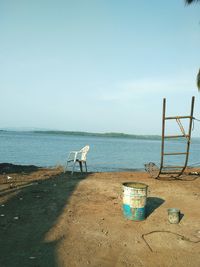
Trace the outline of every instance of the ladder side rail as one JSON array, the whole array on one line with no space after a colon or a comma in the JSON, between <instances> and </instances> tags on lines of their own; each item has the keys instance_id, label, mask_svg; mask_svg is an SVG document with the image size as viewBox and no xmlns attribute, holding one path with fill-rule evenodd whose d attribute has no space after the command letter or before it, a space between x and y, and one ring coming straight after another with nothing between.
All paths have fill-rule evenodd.
<instances>
[{"instance_id":1,"label":"ladder side rail","mask_svg":"<svg viewBox=\"0 0 200 267\"><path fill-rule=\"evenodd\" d=\"M191 135L192 125L193 120L194 106L195 98L194 96L192 97L191 108L190 118L189 125L188 137L187 146L187 152L185 162L184 167L180 175L183 173L187 166L188 161L189 157L189 152L191 139Z\"/></svg>"},{"instance_id":2,"label":"ladder side rail","mask_svg":"<svg viewBox=\"0 0 200 267\"><path fill-rule=\"evenodd\" d=\"M158 178L160 174L161 174L163 166L164 158L164 142L165 126L165 122L166 106L166 98L164 98L163 101L163 107L162 122L162 137L161 152L161 160L160 169L158 174L157 176Z\"/></svg>"}]
</instances>

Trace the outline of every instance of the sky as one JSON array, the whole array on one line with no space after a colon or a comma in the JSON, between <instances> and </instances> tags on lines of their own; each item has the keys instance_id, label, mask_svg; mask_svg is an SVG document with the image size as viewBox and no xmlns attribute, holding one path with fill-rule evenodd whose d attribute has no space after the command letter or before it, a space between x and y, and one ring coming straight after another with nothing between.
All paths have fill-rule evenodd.
<instances>
[{"instance_id":1,"label":"sky","mask_svg":"<svg viewBox=\"0 0 200 267\"><path fill-rule=\"evenodd\" d=\"M167 115L189 115L192 95L196 97L195 108L195 117L200 119L200 97L196 85L196 77L200 64L200 3L186 6L184 0L166 1L154 0L150 1L146 0L70 0L0 0L0 94L1 98L0 111L0 129L10 128L27 129L35 128L40 129L97 132L120 132L134 134L161 134L162 103L164 96L167 100ZM200 136L200 123L195 122L194 136ZM176 125L168 125L170 132L175 132Z\"/></svg>"}]
</instances>

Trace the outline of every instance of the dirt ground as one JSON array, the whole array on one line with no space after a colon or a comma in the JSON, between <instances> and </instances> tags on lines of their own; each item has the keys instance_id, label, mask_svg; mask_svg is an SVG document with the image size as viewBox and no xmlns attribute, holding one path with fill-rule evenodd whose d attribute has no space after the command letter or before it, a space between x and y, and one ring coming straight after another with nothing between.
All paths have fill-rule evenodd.
<instances>
[{"instance_id":1,"label":"dirt ground","mask_svg":"<svg viewBox=\"0 0 200 267\"><path fill-rule=\"evenodd\" d=\"M151 178L147 173L139 172L113 173L90 173L83 175L76 173L72 176L68 173L64 174L61 168L50 169L30 168L20 169L13 173L13 169L0 173L0 267L81 267L90 266L94 267L131 266L140 267L144 266L149 267L166 267L183 266L200 267L200 216L199 212L200 202L200 175L185 175L179 180L161 181ZM145 183L150 187L147 202L147 217L145 221L136 222L125 219L122 212L122 182L137 181ZM172 224L168 223L167 208L175 207L181 209L181 220L179 224Z\"/></svg>"}]
</instances>

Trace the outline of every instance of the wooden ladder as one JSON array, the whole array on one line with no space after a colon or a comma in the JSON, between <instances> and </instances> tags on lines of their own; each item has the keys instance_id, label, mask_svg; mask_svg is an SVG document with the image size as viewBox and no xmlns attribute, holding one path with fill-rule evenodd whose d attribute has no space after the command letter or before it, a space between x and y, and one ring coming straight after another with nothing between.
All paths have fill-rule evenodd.
<instances>
[{"instance_id":1,"label":"wooden ladder","mask_svg":"<svg viewBox=\"0 0 200 267\"><path fill-rule=\"evenodd\" d=\"M195 97L193 95L191 103L191 111L189 116L180 116L166 117L166 100L164 97L163 102L163 106L162 127L162 135L161 156L161 161L160 168L158 174L156 178L158 178L162 176L170 175L175 178L178 177L183 174L183 173L187 166L189 155L190 144L191 138L192 122L194 118L193 116L194 106ZM186 138L187 140L187 145L186 152L165 152L165 140L172 138ZM179 125L182 135L165 135L165 121L167 120L176 120ZM167 156L167 157L172 156L178 156L181 155L185 155L185 161L183 165L184 166L164 166L164 157ZM181 123L180 119L189 119L189 127L187 135Z\"/></svg>"}]
</instances>

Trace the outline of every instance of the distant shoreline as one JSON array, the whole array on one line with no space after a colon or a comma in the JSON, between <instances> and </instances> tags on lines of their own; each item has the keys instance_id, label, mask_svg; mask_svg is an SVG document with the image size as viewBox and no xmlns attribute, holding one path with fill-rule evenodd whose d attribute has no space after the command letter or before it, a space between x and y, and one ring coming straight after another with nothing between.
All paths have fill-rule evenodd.
<instances>
[{"instance_id":1,"label":"distant shoreline","mask_svg":"<svg viewBox=\"0 0 200 267\"><path fill-rule=\"evenodd\" d=\"M162 139L160 135L146 135L130 134L114 132L100 133L89 132L79 131L72 131L52 130L14 130L4 129L0 129L0 132L7 132L26 133L35 133L39 134L56 135L75 136L79 136L98 137L102 137L109 138L107 137L116 138L130 139L149 140L160 140ZM197 139L197 140L200 139L200 137L195 137L197 136L191 138L194 140ZM177 139L172 139L177 141L182 139L175 138Z\"/></svg>"},{"instance_id":2,"label":"distant shoreline","mask_svg":"<svg viewBox=\"0 0 200 267\"><path fill-rule=\"evenodd\" d=\"M32 131L36 133L47 134L54 134L65 135L82 136L86 136L103 137L121 138L136 139L142 139L161 140L161 136L157 135L139 135L120 133L113 132L105 133L94 133L88 132L70 131Z\"/></svg>"},{"instance_id":3,"label":"distant shoreline","mask_svg":"<svg viewBox=\"0 0 200 267\"><path fill-rule=\"evenodd\" d=\"M161 140L161 136L157 135L138 135L134 134L118 133L115 132L101 133L86 132L80 131L67 131L49 130L28 130L24 131L20 130L7 130L1 129L0 132L16 132L31 133L55 135L80 136L105 137L119 138L132 139L154 140Z\"/></svg>"}]
</instances>

